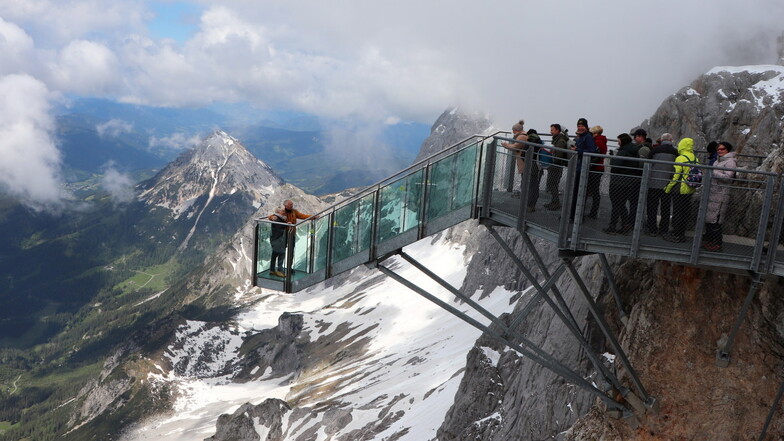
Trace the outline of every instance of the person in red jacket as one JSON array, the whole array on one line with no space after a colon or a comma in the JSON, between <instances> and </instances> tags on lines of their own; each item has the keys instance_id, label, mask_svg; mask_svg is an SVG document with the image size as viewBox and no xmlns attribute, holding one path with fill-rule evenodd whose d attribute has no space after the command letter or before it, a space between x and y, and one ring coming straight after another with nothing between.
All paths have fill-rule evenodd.
<instances>
[{"instance_id":1,"label":"person in red jacket","mask_svg":"<svg viewBox=\"0 0 784 441\"><path fill-rule=\"evenodd\" d=\"M601 196L600 191L601 178L604 172L604 158L595 158L590 168L587 189L588 195L592 200L591 210L587 217L591 219L597 219ZM589 129L593 136L595 144L598 150L598 153L607 154L607 138L603 134L603 128L597 125Z\"/></svg>"}]
</instances>

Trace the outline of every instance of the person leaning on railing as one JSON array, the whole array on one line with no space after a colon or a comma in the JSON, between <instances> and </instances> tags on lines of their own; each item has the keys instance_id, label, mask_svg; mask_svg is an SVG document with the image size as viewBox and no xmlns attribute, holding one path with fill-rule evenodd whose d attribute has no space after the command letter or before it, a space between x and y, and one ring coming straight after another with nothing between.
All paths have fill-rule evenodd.
<instances>
[{"instance_id":1,"label":"person leaning on railing","mask_svg":"<svg viewBox=\"0 0 784 441\"><path fill-rule=\"evenodd\" d=\"M522 150L525 144L512 142L503 142L501 145L506 148L514 151L518 173L522 174L524 170L524 161L522 157ZM520 119L517 123L512 126L512 138L519 141L527 141L528 139L527 135L524 129L524 120Z\"/></svg>"},{"instance_id":2,"label":"person leaning on railing","mask_svg":"<svg viewBox=\"0 0 784 441\"><path fill-rule=\"evenodd\" d=\"M721 223L725 218L729 204L730 192L729 185L735 177L735 173L732 169L737 168L736 153L732 151L734 147L728 142L720 142L716 147L718 158L714 165L719 168L712 169L712 181L705 220L705 232L703 239L702 248L714 252L722 251L722 230Z\"/></svg>"},{"instance_id":3,"label":"person leaning on railing","mask_svg":"<svg viewBox=\"0 0 784 441\"><path fill-rule=\"evenodd\" d=\"M688 185L687 180L691 167L689 163L697 164L693 149L694 142L692 138L683 138L678 144L678 156L673 167L674 172L670 181L665 188L665 193L670 194L672 198L673 207L672 224L672 228L670 232L662 236L663 239L672 242L685 242L685 232L691 209L691 196L696 192L695 188Z\"/></svg>"}]
</instances>

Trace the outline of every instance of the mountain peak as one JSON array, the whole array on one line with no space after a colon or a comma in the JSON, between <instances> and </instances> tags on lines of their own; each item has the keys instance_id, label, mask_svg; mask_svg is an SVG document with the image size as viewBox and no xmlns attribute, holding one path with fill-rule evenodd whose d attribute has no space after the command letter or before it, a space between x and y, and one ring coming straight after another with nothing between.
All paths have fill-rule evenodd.
<instances>
[{"instance_id":1,"label":"mountain peak","mask_svg":"<svg viewBox=\"0 0 784 441\"><path fill-rule=\"evenodd\" d=\"M266 163L254 157L238 140L222 130L217 130L208 136L196 147L182 154L154 177L140 185L142 192L139 197L145 203L170 208L176 217L187 211L198 198L207 195L207 205L213 198L240 193L247 193L256 201L284 182Z\"/></svg>"}]
</instances>

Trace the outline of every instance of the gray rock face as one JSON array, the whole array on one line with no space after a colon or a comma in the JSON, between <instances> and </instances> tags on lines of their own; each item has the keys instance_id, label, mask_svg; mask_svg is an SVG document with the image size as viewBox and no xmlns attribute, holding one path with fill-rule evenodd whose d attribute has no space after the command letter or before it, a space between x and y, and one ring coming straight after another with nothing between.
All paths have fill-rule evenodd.
<instances>
[{"instance_id":1,"label":"gray rock face","mask_svg":"<svg viewBox=\"0 0 784 441\"><path fill-rule=\"evenodd\" d=\"M218 420L216 434L204 440L206 441L284 441L282 419L291 409L286 402L278 399L268 399L258 405L245 404L239 408L231 415L221 415ZM261 427L267 436L260 436L255 427Z\"/></svg>"},{"instance_id":2,"label":"gray rock face","mask_svg":"<svg viewBox=\"0 0 784 441\"><path fill-rule=\"evenodd\" d=\"M248 354L237 361L236 370L240 370L234 381L248 381L266 374L273 377L280 377L299 371L303 354L302 348L306 341L299 336L303 326L303 318L302 314L283 313L279 319L278 324L275 328L267 329L245 339L240 352Z\"/></svg>"},{"instance_id":3,"label":"gray rock face","mask_svg":"<svg viewBox=\"0 0 784 441\"><path fill-rule=\"evenodd\" d=\"M745 68L716 68L695 80L691 85L683 88L665 100L651 118L645 121L642 125L654 139L667 131L677 138L690 137L695 139L695 149L704 149L707 143L714 140L731 142L737 151L745 154L764 155L780 145L782 140L782 128L781 123L784 118L784 87L781 82L784 77L784 66L752 66Z\"/></svg>"},{"instance_id":4,"label":"gray rock face","mask_svg":"<svg viewBox=\"0 0 784 441\"><path fill-rule=\"evenodd\" d=\"M486 115L475 113L468 113L459 108L454 108L446 111L436 120L432 127L430 136L423 142L419 152L414 162L417 162L454 144L474 134L481 134L492 128L493 125Z\"/></svg>"},{"instance_id":5,"label":"gray rock face","mask_svg":"<svg viewBox=\"0 0 784 441\"><path fill-rule=\"evenodd\" d=\"M570 384L555 374L485 335L479 339L467 358L466 370L454 403L438 432L439 440L473 440L496 441L516 439L552 439L569 428L576 419L587 411L592 403L592 397L586 392ZM473 233L463 233L462 241L466 246L466 256L472 256L467 277L461 291L471 292L481 287L484 292L492 291L495 286L503 285L508 289L524 290L530 285L508 256L503 252L484 228L477 225ZM517 331L565 365L587 378L593 374L584 364L584 354L576 339L545 302L539 299ZM587 313L585 301L568 275L560 278L559 289L578 323L586 323ZM583 257L575 262L590 290L595 293L603 293L603 278L595 257ZM519 234L508 228L502 228L498 231L532 271L537 274L532 256L526 251ZM509 300L516 303L513 313L502 317L508 326L516 315L533 297L533 290ZM536 245L546 262L558 262L557 250L546 242L535 240ZM494 365L484 353L485 347L502 355Z\"/></svg>"}]
</instances>

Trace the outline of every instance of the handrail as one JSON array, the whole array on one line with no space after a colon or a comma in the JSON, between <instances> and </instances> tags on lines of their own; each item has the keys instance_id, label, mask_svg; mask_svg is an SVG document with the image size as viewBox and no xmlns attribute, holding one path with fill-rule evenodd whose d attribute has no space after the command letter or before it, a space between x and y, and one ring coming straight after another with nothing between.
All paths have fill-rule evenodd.
<instances>
[{"instance_id":1,"label":"handrail","mask_svg":"<svg viewBox=\"0 0 784 441\"><path fill-rule=\"evenodd\" d=\"M316 214L315 216L322 216L328 212L333 211L341 206L350 204L376 191L384 185L405 176L406 172L418 170L431 163L436 158L449 156L461 150L461 146L465 148L471 145L469 141L474 138L480 138L484 141L488 136L476 134L467 137L453 145L431 155L373 184L369 185L359 193L338 202Z\"/></svg>"},{"instance_id":2,"label":"handrail","mask_svg":"<svg viewBox=\"0 0 784 441\"><path fill-rule=\"evenodd\" d=\"M312 277L294 286L289 275L280 289L298 289L363 263L368 263L430 234L469 218L484 217L526 231L556 243L560 249L578 252L605 252L638 257L669 260L690 264L708 264L784 276L784 252L765 244L778 242L783 230L770 222L782 222L784 209L773 201L774 191L784 191L784 176L768 171L734 168L737 176L730 183L711 180L714 170L727 168L698 164L703 171L702 196L693 200L697 213L696 226L690 233L689 242L681 246L658 244L643 234L648 188L663 188L663 177L661 167L687 164L645 158L623 157L624 165L618 165L618 155L574 151L544 144L547 148L565 155L561 160L543 165L530 147L541 148L543 144L514 140L505 131L489 135L473 135L402 170L325 209L296 225L287 224L303 244L296 246L298 262L305 262ZM629 210L634 214L632 235L625 238L609 237L583 216L588 215L588 197L592 190L586 188L598 179L605 181L602 215L610 217L607 189L624 180L634 194ZM730 236L728 247L734 249L723 254L711 254L700 249L700 239L708 213L709 194L712 188L734 192L739 208L730 216L739 222L727 225ZM545 210L543 202L538 202L539 194L554 191L543 181L556 173L557 196L563 195L562 204ZM513 162L513 151L524 153L526 178L522 182ZM594 168L598 163L590 158L603 158L604 172ZM523 148L503 147L500 142L521 143ZM260 217L256 225L276 222ZM517 199L511 193L520 181ZM633 173L617 173L624 168L630 168ZM535 215L526 208L539 207Z\"/></svg>"}]
</instances>

